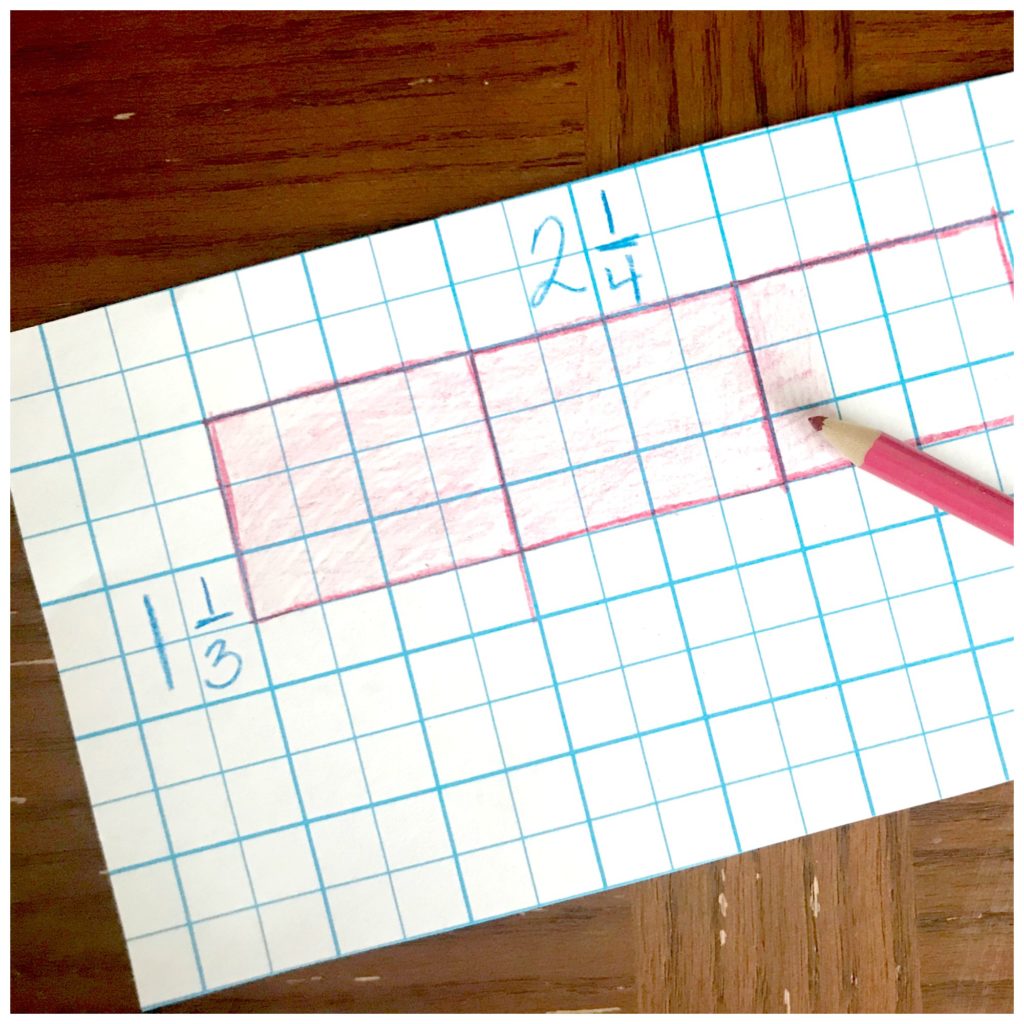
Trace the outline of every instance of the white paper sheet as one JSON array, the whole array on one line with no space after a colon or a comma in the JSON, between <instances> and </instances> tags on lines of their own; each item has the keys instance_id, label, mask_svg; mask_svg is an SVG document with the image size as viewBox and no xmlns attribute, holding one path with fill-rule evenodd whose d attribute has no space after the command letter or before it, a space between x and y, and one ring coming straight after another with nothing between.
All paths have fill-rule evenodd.
<instances>
[{"instance_id":1,"label":"white paper sheet","mask_svg":"<svg viewBox=\"0 0 1024 1024\"><path fill-rule=\"evenodd\" d=\"M1010 78L1004 76L749 134L563 186L114 305L12 335L13 496L64 688L143 1007L150 1007L291 968L576 896L1010 778L1005 728L1011 711L1009 548L840 463L806 424L813 412L852 418L909 438L1009 492L1012 267Z\"/></svg>"}]
</instances>

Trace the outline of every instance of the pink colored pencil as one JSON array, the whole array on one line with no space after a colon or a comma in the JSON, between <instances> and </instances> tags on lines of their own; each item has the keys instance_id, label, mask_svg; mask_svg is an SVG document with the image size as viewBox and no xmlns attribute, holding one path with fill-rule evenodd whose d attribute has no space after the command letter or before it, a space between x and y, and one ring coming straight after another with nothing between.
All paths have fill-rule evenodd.
<instances>
[{"instance_id":1,"label":"pink colored pencil","mask_svg":"<svg viewBox=\"0 0 1024 1024\"><path fill-rule=\"evenodd\" d=\"M914 447L876 430L825 416L812 416L808 420L841 454L858 467L1008 543L1013 544L1013 499Z\"/></svg>"}]
</instances>

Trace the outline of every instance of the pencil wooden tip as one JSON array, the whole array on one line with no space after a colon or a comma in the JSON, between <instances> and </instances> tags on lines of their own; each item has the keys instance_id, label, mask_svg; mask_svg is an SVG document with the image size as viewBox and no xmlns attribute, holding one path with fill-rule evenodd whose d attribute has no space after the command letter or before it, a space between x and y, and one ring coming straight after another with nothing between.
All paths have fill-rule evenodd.
<instances>
[{"instance_id":1,"label":"pencil wooden tip","mask_svg":"<svg viewBox=\"0 0 1024 1024\"><path fill-rule=\"evenodd\" d=\"M817 416L808 417L810 423L814 429L816 431L820 432L823 428L826 418L827 417L819 415Z\"/></svg>"}]
</instances>

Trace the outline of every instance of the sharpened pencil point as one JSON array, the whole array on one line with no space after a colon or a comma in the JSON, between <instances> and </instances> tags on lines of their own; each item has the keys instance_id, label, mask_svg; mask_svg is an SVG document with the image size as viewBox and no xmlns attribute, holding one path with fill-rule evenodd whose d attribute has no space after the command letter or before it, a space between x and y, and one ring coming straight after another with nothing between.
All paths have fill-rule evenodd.
<instances>
[{"instance_id":1,"label":"sharpened pencil point","mask_svg":"<svg viewBox=\"0 0 1024 1024\"><path fill-rule=\"evenodd\" d=\"M826 417L818 415L820 416L815 416L809 417L809 421L815 431L819 432L822 430Z\"/></svg>"}]
</instances>

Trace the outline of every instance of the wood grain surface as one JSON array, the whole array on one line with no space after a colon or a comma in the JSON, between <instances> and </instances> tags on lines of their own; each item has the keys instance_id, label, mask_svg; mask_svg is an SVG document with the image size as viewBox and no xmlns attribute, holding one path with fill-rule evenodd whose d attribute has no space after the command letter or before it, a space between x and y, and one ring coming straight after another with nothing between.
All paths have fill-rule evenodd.
<instances>
[{"instance_id":1,"label":"wood grain surface","mask_svg":"<svg viewBox=\"0 0 1024 1024\"><path fill-rule=\"evenodd\" d=\"M542 187L730 133L1012 68L1012 15L997 13L105 13L16 13L12 20L12 327L22 327L238 267ZM192 1011L944 1011L1006 1011L1012 1008L1012 786L1004 786L783 844L678 874L468 929L279 976L177 1006ZM12 1008L17 1011L110 1011L137 1007L130 971L42 618L15 523L12 527Z\"/></svg>"}]
</instances>

